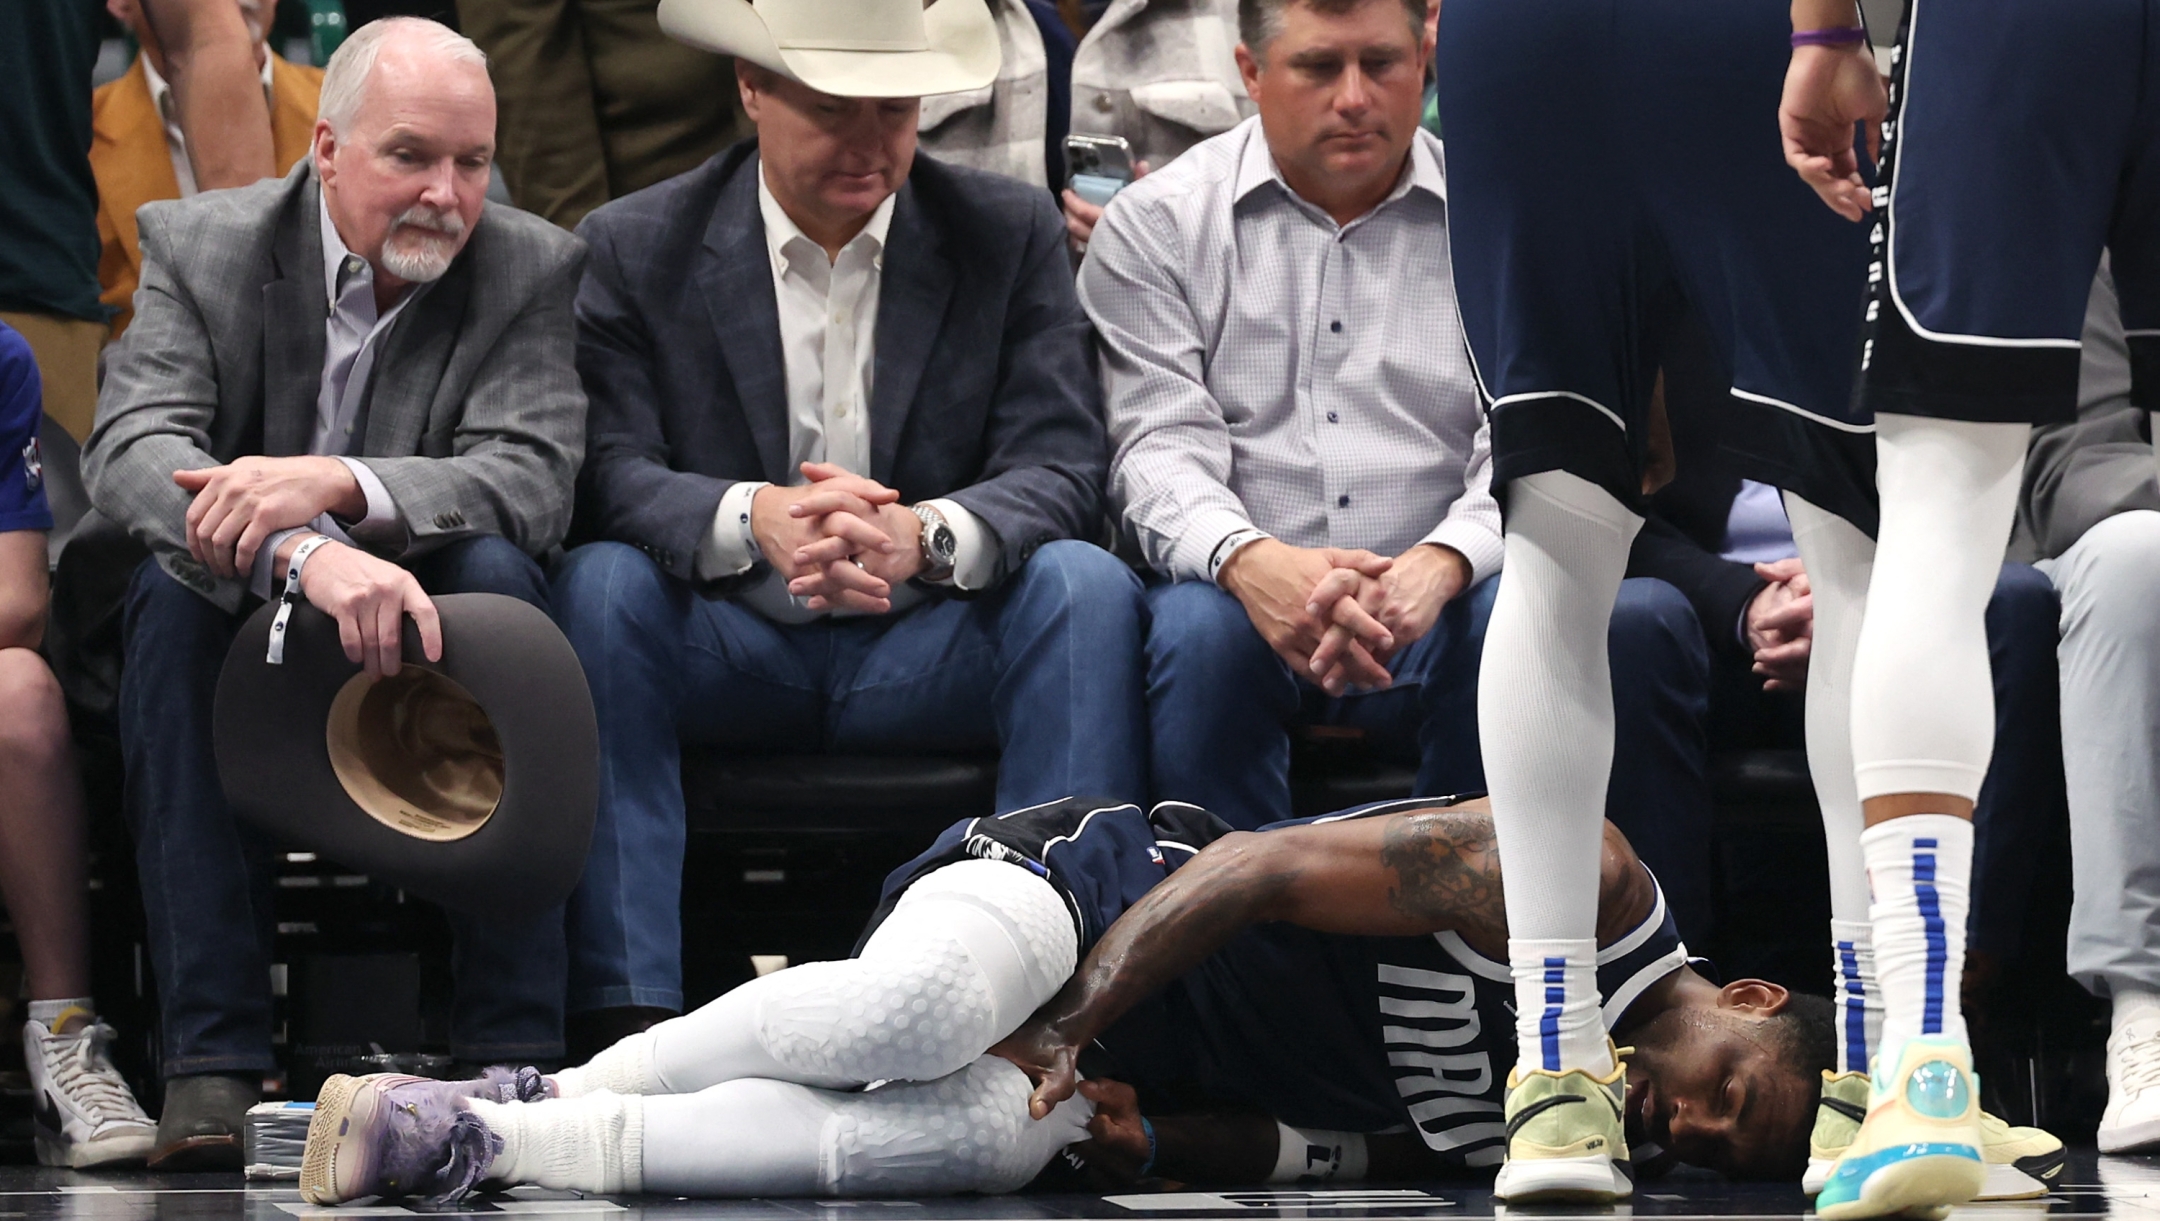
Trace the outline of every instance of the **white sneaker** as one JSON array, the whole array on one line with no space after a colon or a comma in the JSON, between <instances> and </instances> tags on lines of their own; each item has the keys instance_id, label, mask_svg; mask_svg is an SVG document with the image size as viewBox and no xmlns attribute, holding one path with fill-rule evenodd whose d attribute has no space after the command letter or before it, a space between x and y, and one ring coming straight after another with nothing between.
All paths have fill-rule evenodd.
<instances>
[{"instance_id":1,"label":"white sneaker","mask_svg":"<svg viewBox=\"0 0 2160 1221\"><path fill-rule=\"evenodd\" d=\"M2106 1074L2110 1096L2097 1133L2098 1150L2106 1155L2149 1151L2160 1144L2160 1018L2141 1018L2126 1023L2111 1035L2107 1045Z\"/></svg>"},{"instance_id":2,"label":"white sneaker","mask_svg":"<svg viewBox=\"0 0 2160 1221\"><path fill-rule=\"evenodd\" d=\"M105 1052L106 1045L116 1036L111 1027L96 1021L68 1034L55 1034L44 1024L30 1019L24 1026L25 1058L34 1094L35 1146L39 1161L46 1166L82 1168L147 1158L155 1143L156 1126L146 1115Z\"/></svg>"}]
</instances>

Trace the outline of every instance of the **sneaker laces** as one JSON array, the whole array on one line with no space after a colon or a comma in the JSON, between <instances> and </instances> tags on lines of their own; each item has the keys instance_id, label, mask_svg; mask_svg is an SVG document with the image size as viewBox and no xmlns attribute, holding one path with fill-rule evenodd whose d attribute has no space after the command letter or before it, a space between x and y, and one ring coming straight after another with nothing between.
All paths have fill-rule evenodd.
<instances>
[{"instance_id":1,"label":"sneaker laces","mask_svg":"<svg viewBox=\"0 0 2160 1221\"><path fill-rule=\"evenodd\" d=\"M2128 1092L2137 1092L2160 1085L2160 1037L2125 1038L2116 1053L2119 1067L2115 1083L2119 1089ZM2160 1035L2160 1030L2153 1030L2152 1035Z\"/></svg>"},{"instance_id":2,"label":"sneaker laces","mask_svg":"<svg viewBox=\"0 0 2160 1221\"><path fill-rule=\"evenodd\" d=\"M121 1119L148 1119L104 1050L117 1036L117 1032L102 1020L71 1034L45 1036L50 1043L73 1043L47 1059L55 1088L99 1122Z\"/></svg>"}]
</instances>

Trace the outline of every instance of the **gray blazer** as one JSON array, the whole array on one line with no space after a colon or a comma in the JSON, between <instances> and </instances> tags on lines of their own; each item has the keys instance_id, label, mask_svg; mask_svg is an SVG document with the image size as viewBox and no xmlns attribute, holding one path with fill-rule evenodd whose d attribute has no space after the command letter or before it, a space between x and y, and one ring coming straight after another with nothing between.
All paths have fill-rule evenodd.
<instances>
[{"instance_id":1,"label":"gray blazer","mask_svg":"<svg viewBox=\"0 0 2160 1221\"><path fill-rule=\"evenodd\" d=\"M172 576L228 611L241 606L246 582L217 579L188 555L183 525L190 496L172 482L173 471L223 464L246 455L288 456L308 453L320 389L327 313L316 177L305 160L283 179L141 207L138 216L144 258L134 322L111 353L83 466L93 506L144 544ZM573 304L585 253L583 242L528 213L490 203L449 272L401 315L387 336L364 400L365 433L357 456L381 479L408 525L402 559L474 535L500 534L535 555L557 544L567 529L583 446L586 400L575 371Z\"/></svg>"},{"instance_id":2,"label":"gray blazer","mask_svg":"<svg viewBox=\"0 0 2160 1221\"><path fill-rule=\"evenodd\" d=\"M2111 277L2103 268L2094 285L2084 330L2078 420L2036 429L2029 451L2011 558L2027 560L2053 558L2068 550L2088 529L2111 516L2131 510L2160 510L2160 485L2150 433L2149 415L2131 401L2130 358Z\"/></svg>"}]
</instances>

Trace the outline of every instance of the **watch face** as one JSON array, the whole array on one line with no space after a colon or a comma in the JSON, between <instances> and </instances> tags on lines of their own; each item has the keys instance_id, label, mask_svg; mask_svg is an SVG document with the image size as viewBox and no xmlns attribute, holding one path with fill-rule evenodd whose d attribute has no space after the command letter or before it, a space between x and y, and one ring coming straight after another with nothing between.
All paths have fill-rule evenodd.
<instances>
[{"instance_id":1,"label":"watch face","mask_svg":"<svg viewBox=\"0 0 2160 1221\"><path fill-rule=\"evenodd\" d=\"M930 533L931 551L941 565L950 565L956 556L957 540L956 536L949 526L940 524Z\"/></svg>"}]
</instances>

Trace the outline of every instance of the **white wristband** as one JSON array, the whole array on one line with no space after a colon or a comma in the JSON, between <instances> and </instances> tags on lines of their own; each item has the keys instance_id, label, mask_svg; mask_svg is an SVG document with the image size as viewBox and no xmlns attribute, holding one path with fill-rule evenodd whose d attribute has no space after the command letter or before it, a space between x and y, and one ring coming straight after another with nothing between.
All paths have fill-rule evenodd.
<instances>
[{"instance_id":1,"label":"white wristband","mask_svg":"<svg viewBox=\"0 0 2160 1221\"><path fill-rule=\"evenodd\" d=\"M304 564L316 549L333 540L328 535L318 534L301 543L290 558L284 588L279 600L280 604L270 629L266 660L267 664L282 665L285 637L294 606L301 600L301 577Z\"/></svg>"},{"instance_id":2,"label":"white wristband","mask_svg":"<svg viewBox=\"0 0 2160 1221\"><path fill-rule=\"evenodd\" d=\"M1369 1165L1366 1139L1363 1134L1293 1128L1278 1121L1278 1155L1276 1165L1266 1181L1270 1183L1323 1183L1335 1181L1362 1181Z\"/></svg>"}]
</instances>

